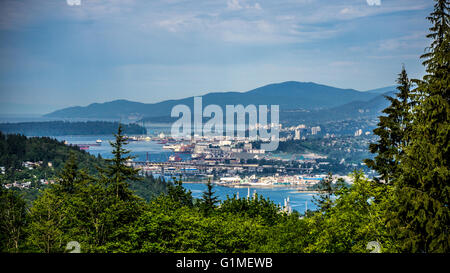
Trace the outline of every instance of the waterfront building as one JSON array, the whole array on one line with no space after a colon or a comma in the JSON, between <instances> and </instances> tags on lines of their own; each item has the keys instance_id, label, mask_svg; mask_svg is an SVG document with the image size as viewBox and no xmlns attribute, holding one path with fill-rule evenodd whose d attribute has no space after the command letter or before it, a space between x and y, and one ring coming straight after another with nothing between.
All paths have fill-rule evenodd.
<instances>
[{"instance_id":1,"label":"waterfront building","mask_svg":"<svg viewBox=\"0 0 450 273\"><path fill-rule=\"evenodd\" d=\"M319 126L315 126L317 127L312 127L311 130L312 135L316 135L317 133L321 131L321 127Z\"/></svg>"}]
</instances>

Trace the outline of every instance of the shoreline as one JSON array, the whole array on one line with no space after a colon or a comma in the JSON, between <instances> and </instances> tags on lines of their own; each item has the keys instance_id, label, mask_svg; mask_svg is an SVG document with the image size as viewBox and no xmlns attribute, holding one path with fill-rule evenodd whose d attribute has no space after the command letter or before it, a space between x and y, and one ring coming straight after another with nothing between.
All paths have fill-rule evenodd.
<instances>
[{"instance_id":1,"label":"shoreline","mask_svg":"<svg viewBox=\"0 0 450 273\"><path fill-rule=\"evenodd\" d=\"M304 190L298 189L299 187L295 185L240 185L238 184L234 185L232 184L226 185L213 182L211 183L215 186L220 186L230 188L259 188L263 189L280 188L290 188L299 192L300 193L308 193L317 194L321 193L319 191L309 190ZM207 182L197 181L184 181L181 183L186 184L207 184Z\"/></svg>"}]
</instances>

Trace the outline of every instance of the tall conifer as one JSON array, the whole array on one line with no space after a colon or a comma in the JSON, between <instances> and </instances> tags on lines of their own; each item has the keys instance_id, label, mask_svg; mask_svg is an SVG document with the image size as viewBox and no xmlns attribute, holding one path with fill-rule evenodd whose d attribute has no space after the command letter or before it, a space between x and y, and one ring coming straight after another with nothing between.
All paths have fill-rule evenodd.
<instances>
[{"instance_id":1,"label":"tall conifer","mask_svg":"<svg viewBox=\"0 0 450 273\"><path fill-rule=\"evenodd\" d=\"M435 0L434 10L427 19L433 24L427 37L432 39L431 45L423 56L426 73L422 80L415 80L420 100L412 112L412 123L409 135L410 142L405 149L405 154L400 165L401 173L395 185L395 207L389 224L394 227L399 240L401 249L408 252L450 252L450 240L449 229L450 223L449 200L449 193L450 171L449 167L450 153L449 136L450 126L450 81L449 0Z\"/></svg>"},{"instance_id":2,"label":"tall conifer","mask_svg":"<svg viewBox=\"0 0 450 273\"><path fill-rule=\"evenodd\" d=\"M410 121L411 95L410 96L411 83L404 67L398 77L397 84L398 82L397 92L394 97L385 96L392 104L382 111L385 115L379 117L378 127L373 131L379 138L378 142L369 145L370 152L377 155L373 159L365 159L367 166L378 172L382 181L389 184L391 180L398 176L399 163L403 154L403 150L408 141L407 134L410 128Z\"/></svg>"},{"instance_id":3,"label":"tall conifer","mask_svg":"<svg viewBox=\"0 0 450 273\"><path fill-rule=\"evenodd\" d=\"M112 189L114 196L118 199L123 200L127 200L132 196L132 192L128 188L128 182L142 180L138 175L138 170L133 168L134 167L127 166L127 163L135 157L128 155L131 152L123 147L128 144L127 138L123 134L122 125L119 125L117 133L115 135L115 141L109 143L113 148L113 159L105 159L109 163L106 169L102 170L102 174L106 176L106 179L109 183Z\"/></svg>"}]
</instances>

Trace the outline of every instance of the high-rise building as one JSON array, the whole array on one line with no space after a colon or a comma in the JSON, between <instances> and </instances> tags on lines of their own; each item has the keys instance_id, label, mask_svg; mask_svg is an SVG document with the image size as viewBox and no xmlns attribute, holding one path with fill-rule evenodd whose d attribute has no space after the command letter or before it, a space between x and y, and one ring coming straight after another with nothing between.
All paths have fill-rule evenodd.
<instances>
[{"instance_id":1,"label":"high-rise building","mask_svg":"<svg viewBox=\"0 0 450 273\"><path fill-rule=\"evenodd\" d=\"M321 131L321 130L320 126L315 126L317 127L312 127L311 130L312 135L316 135L317 133Z\"/></svg>"},{"instance_id":2,"label":"high-rise building","mask_svg":"<svg viewBox=\"0 0 450 273\"><path fill-rule=\"evenodd\" d=\"M296 129L295 131L295 135L294 140L300 140L301 138L301 134L300 129Z\"/></svg>"}]
</instances>

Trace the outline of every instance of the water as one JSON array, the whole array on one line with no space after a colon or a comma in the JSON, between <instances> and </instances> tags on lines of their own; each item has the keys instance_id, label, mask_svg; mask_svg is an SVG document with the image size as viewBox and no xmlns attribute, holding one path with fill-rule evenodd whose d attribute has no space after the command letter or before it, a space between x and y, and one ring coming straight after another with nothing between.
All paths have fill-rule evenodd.
<instances>
[{"instance_id":1,"label":"water","mask_svg":"<svg viewBox=\"0 0 450 273\"><path fill-rule=\"evenodd\" d=\"M312 203L314 194L312 193L298 192L297 189L289 187L284 187L262 188L256 187L232 188L223 186L215 185L213 190L220 200L226 200L227 196L231 197L235 194L239 193L239 198L246 198L248 194L248 189L250 189L250 195L251 197L256 190L256 193L270 199L272 201L277 205L284 206L284 199L289 198L292 209L304 214L307 205L308 210L313 210L317 208L313 202ZM191 190L193 198L201 198L203 192L207 189L206 184L202 183L183 183L183 186L187 189Z\"/></svg>"},{"instance_id":2,"label":"water","mask_svg":"<svg viewBox=\"0 0 450 273\"><path fill-rule=\"evenodd\" d=\"M253 195L254 191L259 194L273 201L275 204L284 205L284 199L289 197L291 208L303 214L307 206L310 211L316 208L312 201L314 194L311 193L299 192L294 188L290 187L274 187L268 188L250 187L250 194ZM149 161L158 162L167 161L169 157L174 152L162 150L163 144L159 144L155 141L130 141L125 148L131 150L130 154L136 157L134 161L146 161L148 152L149 157ZM98 138L102 140L101 146L90 146L88 152L96 156L99 154L104 158L112 158L112 148L107 141L113 141L115 136L103 135L94 135L92 136L61 136L53 137L61 141L66 141L71 144L94 144ZM225 200L227 195L231 197L239 192L239 198L245 198L248 193L248 188L233 188L217 185L213 188L220 200ZM198 198L202 197L202 192L206 190L206 184L202 183L183 183L184 187L192 191L193 197ZM180 154L179 156L184 160L188 159L191 155L187 154ZM154 133L158 133L159 128L154 128Z\"/></svg>"},{"instance_id":3,"label":"water","mask_svg":"<svg viewBox=\"0 0 450 273\"><path fill-rule=\"evenodd\" d=\"M131 151L130 155L135 157L134 161L147 161L147 153L148 155L148 160L152 162L161 162L168 161L169 156L175 154L169 150L162 150L163 144L159 144L155 141L129 141L125 148ZM95 136L59 136L53 137L61 141L66 141L70 144L95 144L97 139L103 140L101 146L90 146L87 151L91 154L96 156L99 154L104 158L112 158L112 153L113 148L109 145L109 141L114 141L114 136L104 135L99 135ZM178 154L184 160L189 159L190 155L188 154Z\"/></svg>"}]
</instances>

